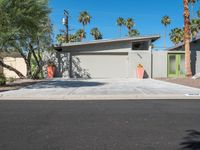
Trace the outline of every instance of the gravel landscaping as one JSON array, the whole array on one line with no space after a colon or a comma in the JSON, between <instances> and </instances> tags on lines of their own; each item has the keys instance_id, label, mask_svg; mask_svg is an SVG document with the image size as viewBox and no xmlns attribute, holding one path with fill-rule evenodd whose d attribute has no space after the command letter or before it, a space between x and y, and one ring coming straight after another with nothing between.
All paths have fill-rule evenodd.
<instances>
[{"instance_id":1,"label":"gravel landscaping","mask_svg":"<svg viewBox=\"0 0 200 150\"><path fill-rule=\"evenodd\" d=\"M196 88L200 88L200 79L196 79L196 80L189 78L158 78L158 80L160 80L173 83L179 84L192 87Z\"/></svg>"}]
</instances>

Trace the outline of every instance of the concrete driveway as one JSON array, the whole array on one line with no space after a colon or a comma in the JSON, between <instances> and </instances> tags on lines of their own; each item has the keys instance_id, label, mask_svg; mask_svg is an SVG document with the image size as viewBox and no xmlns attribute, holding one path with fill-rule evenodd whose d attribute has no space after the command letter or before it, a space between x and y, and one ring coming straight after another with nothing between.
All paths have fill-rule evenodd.
<instances>
[{"instance_id":1,"label":"concrete driveway","mask_svg":"<svg viewBox=\"0 0 200 150\"><path fill-rule=\"evenodd\" d=\"M20 90L4 92L0 93L0 99L25 99L48 100L56 100L54 99L63 100L81 100L88 99L86 100L101 99L153 99L157 98L162 99L179 98L181 99L186 98L191 98L200 99L200 89L197 89L180 85L175 84L151 79L140 80L136 79L102 79L80 80L58 79L53 79L51 80L47 80L37 84L20 89Z\"/></svg>"}]
</instances>

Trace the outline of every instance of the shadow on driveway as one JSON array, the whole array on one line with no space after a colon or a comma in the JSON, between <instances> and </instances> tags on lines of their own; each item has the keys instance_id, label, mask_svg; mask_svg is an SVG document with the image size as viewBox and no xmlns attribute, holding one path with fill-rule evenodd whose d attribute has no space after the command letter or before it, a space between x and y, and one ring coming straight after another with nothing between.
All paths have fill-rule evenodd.
<instances>
[{"instance_id":1,"label":"shadow on driveway","mask_svg":"<svg viewBox=\"0 0 200 150\"><path fill-rule=\"evenodd\" d=\"M182 150L200 150L200 132L195 130L187 130L186 133L187 131L187 136L182 139L184 140L181 144L182 147L183 145Z\"/></svg>"},{"instance_id":2,"label":"shadow on driveway","mask_svg":"<svg viewBox=\"0 0 200 150\"><path fill-rule=\"evenodd\" d=\"M106 84L102 82L98 82L82 81L63 81L59 80L61 81L44 81L38 84L34 84L36 85L26 87L25 89L36 89L51 88L71 88L75 87L73 88L86 87L92 87L105 85Z\"/></svg>"}]
</instances>

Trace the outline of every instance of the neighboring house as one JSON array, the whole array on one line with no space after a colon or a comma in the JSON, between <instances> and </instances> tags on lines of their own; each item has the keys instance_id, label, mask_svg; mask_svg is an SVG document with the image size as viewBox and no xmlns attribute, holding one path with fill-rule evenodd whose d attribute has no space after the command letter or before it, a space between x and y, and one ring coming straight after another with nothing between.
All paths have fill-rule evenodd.
<instances>
[{"instance_id":1,"label":"neighboring house","mask_svg":"<svg viewBox=\"0 0 200 150\"><path fill-rule=\"evenodd\" d=\"M152 43L161 37L158 35L154 35L152 36L140 36L129 38L124 38L112 40L98 40L90 42L82 42L63 44L54 48L57 50L58 65L57 68L57 77L66 77L68 76L74 78L137 78L136 69L139 64L143 64L145 71L145 78L151 78L153 73L152 70Z\"/></svg>"},{"instance_id":2,"label":"neighboring house","mask_svg":"<svg viewBox=\"0 0 200 150\"><path fill-rule=\"evenodd\" d=\"M172 53L168 56L169 66L169 73L172 74L176 74L177 77L177 73L181 72L185 73L185 56L185 52L184 43L182 43L180 44L175 46L168 49L166 50L170 53ZM196 73L200 73L200 37L199 37L192 39L190 43L191 57L191 64L192 74L195 75Z\"/></svg>"},{"instance_id":3,"label":"neighboring house","mask_svg":"<svg viewBox=\"0 0 200 150\"><path fill-rule=\"evenodd\" d=\"M170 77L185 77L185 52L184 43L182 43L167 49L163 51L153 51L152 54L152 67L153 77L156 78L165 77L163 78ZM194 39L190 41L191 57L191 65L192 75L194 75L200 72L200 37Z\"/></svg>"},{"instance_id":4,"label":"neighboring house","mask_svg":"<svg viewBox=\"0 0 200 150\"><path fill-rule=\"evenodd\" d=\"M11 53L0 53L0 54L3 59L3 61L4 63L13 67L19 71L25 76L26 76L27 68L26 70L26 65L24 60L19 53L15 52ZM8 78L19 78L17 74L16 73L5 68L2 68L1 66L0 71Z\"/></svg>"}]
</instances>

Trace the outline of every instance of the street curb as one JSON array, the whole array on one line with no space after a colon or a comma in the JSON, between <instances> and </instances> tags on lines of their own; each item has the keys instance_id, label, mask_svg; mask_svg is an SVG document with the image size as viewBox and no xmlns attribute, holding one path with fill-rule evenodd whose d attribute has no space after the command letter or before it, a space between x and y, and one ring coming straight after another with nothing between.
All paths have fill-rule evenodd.
<instances>
[{"instance_id":1,"label":"street curb","mask_svg":"<svg viewBox=\"0 0 200 150\"><path fill-rule=\"evenodd\" d=\"M181 100L186 99L184 100L191 99L195 99L200 100L200 96L194 96L196 95L189 96L183 95L185 94L173 95L169 94L167 95L70 95L62 96L58 95L46 96L48 95L43 96L27 97L29 96L23 97L25 96L5 96L1 95L0 97L0 101L3 100L84 100L82 101L87 100L153 100L157 99L170 100L174 99Z\"/></svg>"}]
</instances>

